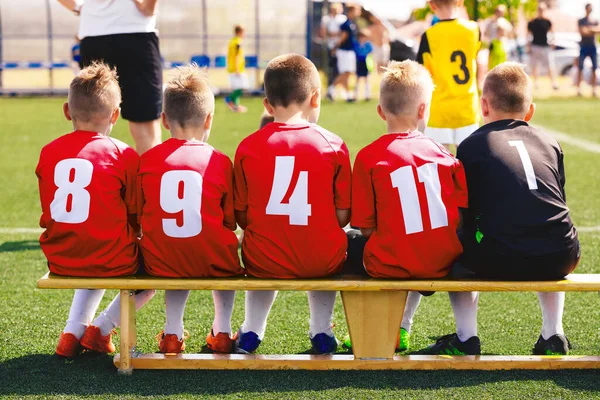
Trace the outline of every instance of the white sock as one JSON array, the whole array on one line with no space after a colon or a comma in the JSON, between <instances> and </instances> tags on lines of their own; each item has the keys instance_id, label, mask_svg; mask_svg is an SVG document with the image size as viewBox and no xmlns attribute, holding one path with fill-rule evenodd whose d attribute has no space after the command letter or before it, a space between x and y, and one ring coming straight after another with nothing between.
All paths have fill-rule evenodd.
<instances>
[{"instance_id":1,"label":"white sock","mask_svg":"<svg viewBox=\"0 0 600 400\"><path fill-rule=\"evenodd\" d=\"M365 82L364 86L365 92L365 98L368 99L371 97L371 93L369 79L367 78L369 77L365 78Z\"/></svg>"},{"instance_id":2,"label":"white sock","mask_svg":"<svg viewBox=\"0 0 600 400\"><path fill-rule=\"evenodd\" d=\"M334 97L335 93L335 87L334 85L330 85L328 88L327 92L330 96Z\"/></svg>"},{"instance_id":3,"label":"white sock","mask_svg":"<svg viewBox=\"0 0 600 400\"><path fill-rule=\"evenodd\" d=\"M178 339L181 340L184 332L184 325L183 318L186 305L190 292L189 290L165 290L165 296L166 324L165 322L164 334L173 334L177 335Z\"/></svg>"},{"instance_id":4,"label":"white sock","mask_svg":"<svg viewBox=\"0 0 600 400\"><path fill-rule=\"evenodd\" d=\"M400 326L406 330L406 331L410 333L412 327L414 316L417 310L421 300L422 296L419 292L410 291L408 294L404 312L402 321Z\"/></svg>"},{"instance_id":5,"label":"white sock","mask_svg":"<svg viewBox=\"0 0 600 400\"><path fill-rule=\"evenodd\" d=\"M309 335L311 339L318 334L323 333L327 334L329 336L334 336L332 329L333 324L332 322L336 296L336 291L307 291L310 314Z\"/></svg>"},{"instance_id":6,"label":"white sock","mask_svg":"<svg viewBox=\"0 0 600 400\"><path fill-rule=\"evenodd\" d=\"M100 328L102 336L107 336L112 330L120 325L120 296L118 293L117 295L105 310L101 312L99 316L94 320L93 325ZM136 311L138 310L146 304L155 294L155 290L144 290L135 294Z\"/></svg>"},{"instance_id":7,"label":"white sock","mask_svg":"<svg viewBox=\"0 0 600 400\"><path fill-rule=\"evenodd\" d=\"M341 92L341 96L342 100L346 101L348 98L348 90L346 88L342 88Z\"/></svg>"},{"instance_id":8,"label":"white sock","mask_svg":"<svg viewBox=\"0 0 600 400\"><path fill-rule=\"evenodd\" d=\"M236 292L228 290L228 291L223 290L221 291L214 290L212 291L215 313L212 329L214 334L223 333L231 334L231 320L235 299Z\"/></svg>"},{"instance_id":9,"label":"white sock","mask_svg":"<svg viewBox=\"0 0 600 400\"><path fill-rule=\"evenodd\" d=\"M276 291L246 291L245 308L245 319L242 325L241 330L244 334L251 331L257 334L260 340L262 340L266 329L267 319L278 292Z\"/></svg>"},{"instance_id":10,"label":"white sock","mask_svg":"<svg viewBox=\"0 0 600 400\"><path fill-rule=\"evenodd\" d=\"M63 332L73 334L78 340L82 337L88 325L91 323L94 316L105 292L105 290L100 289L96 290L82 289L76 289L74 295L67 322Z\"/></svg>"},{"instance_id":11,"label":"white sock","mask_svg":"<svg viewBox=\"0 0 600 400\"><path fill-rule=\"evenodd\" d=\"M543 321L541 335L546 340L552 336L558 334L564 335L564 331L562 323L565 299L565 292L538 292L537 294L541 309Z\"/></svg>"},{"instance_id":12,"label":"white sock","mask_svg":"<svg viewBox=\"0 0 600 400\"><path fill-rule=\"evenodd\" d=\"M460 341L463 342L474 336L477 336L477 314L479 294L478 292L450 292L449 295L456 322L456 332Z\"/></svg>"}]
</instances>

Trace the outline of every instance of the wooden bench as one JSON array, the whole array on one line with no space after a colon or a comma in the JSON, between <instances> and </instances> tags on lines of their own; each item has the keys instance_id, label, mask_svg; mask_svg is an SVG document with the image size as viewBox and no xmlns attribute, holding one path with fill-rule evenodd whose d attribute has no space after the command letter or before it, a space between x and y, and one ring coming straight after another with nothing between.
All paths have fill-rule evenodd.
<instances>
[{"instance_id":1,"label":"wooden bench","mask_svg":"<svg viewBox=\"0 0 600 400\"><path fill-rule=\"evenodd\" d=\"M561 281L517 282L462 280L383 280L351 277L308 280L270 280L250 278L215 279L169 279L149 277L91 278L64 277L48 273L37 282L38 287L44 289L120 289L121 305L120 352L114 356L114 363L121 374L131 374L134 369L256 369L261 370L282 369L331 370L393 370L473 369L484 370L532 369L591 369L600 368L600 357L581 356L394 356L395 344L401 321L408 291L479 291L483 292L562 291L600 291L600 274L574 274ZM332 290L341 292L354 355L258 355L182 354L178 355L160 354L137 354L136 349L136 317L134 291L144 289L171 290L280 290L287 291Z\"/></svg>"}]
</instances>

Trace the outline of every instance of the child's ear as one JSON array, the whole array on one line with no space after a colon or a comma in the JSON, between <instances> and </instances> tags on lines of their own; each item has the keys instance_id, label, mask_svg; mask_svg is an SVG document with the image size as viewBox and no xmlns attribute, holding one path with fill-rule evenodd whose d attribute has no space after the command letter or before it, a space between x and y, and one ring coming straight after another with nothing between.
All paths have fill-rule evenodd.
<instances>
[{"instance_id":1,"label":"child's ear","mask_svg":"<svg viewBox=\"0 0 600 400\"><path fill-rule=\"evenodd\" d=\"M320 107L321 99L321 91L320 89L316 89L313 93L311 97L311 107L316 109Z\"/></svg>"},{"instance_id":2,"label":"child's ear","mask_svg":"<svg viewBox=\"0 0 600 400\"><path fill-rule=\"evenodd\" d=\"M170 131L170 127L166 117L166 115L163 111L163 113L161 113L161 118L163 127L168 131Z\"/></svg>"},{"instance_id":3,"label":"child's ear","mask_svg":"<svg viewBox=\"0 0 600 400\"><path fill-rule=\"evenodd\" d=\"M437 5L434 3L430 1L427 2L431 10L435 13L438 9Z\"/></svg>"},{"instance_id":4,"label":"child's ear","mask_svg":"<svg viewBox=\"0 0 600 400\"><path fill-rule=\"evenodd\" d=\"M464 5L464 0L458 0L456 5L458 8L462 8Z\"/></svg>"},{"instance_id":5,"label":"child's ear","mask_svg":"<svg viewBox=\"0 0 600 400\"><path fill-rule=\"evenodd\" d=\"M531 103L529 107L529 109L524 119L525 122L530 122L533 117L535 113L536 109L536 105L535 103Z\"/></svg>"},{"instance_id":6,"label":"child's ear","mask_svg":"<svg viewBox=\"0 0 600 400\"><path fill-rule=\"evenodd\" d=\"M63 111L64 115L67 120L68 121L72 121L72 116L71 118L68 102L65 102L63 105Z\"/></svg>"},{"instance_id":7,"label":"child's ear","mask_svg":"<svg viewBox=\"0 0 600 400\"><path fill-rule=\"evenodd\" d=\"M378 103L377 108L377 112L380 117L383 121L387 121L387 117L385 115L383 110L380 103L379 105Z\"/></svg>"},{"instance_id":8,"label":"child's ear","mask_svg":"<svg viewBox=\"0 0 600 400\"><path fill-rule=\"evenodd\" d=\"M208 114L205 120L204 126L204 130L208 133L211 129L214 117L214 112L209 114Z\"/></svg>"},{"instance_id":9,"label":"child's ear","mask_svg":"<svg viewBox=\"0 0 600 400\"><path fill-rule=\"evenodd\" d=\"M429 107L427 103L423 103L419 106L418 113L418 119L421 120L425 119L427 114L428 108Z\"/></svg>"},{"instance_id":10,"label":"child's ear","mask_svg":"<svg viewBox=\"0 0 600 400\"><path fill-rule=\"evenodd\" d=\"M267 98L265 97L263 100L263 104L265 109L269 115L274 115L274 108L269 102Z\"/></svg>"},{"instance_id":11,"label":"child's ear","mask_svg":"<svg viewBox=\"0 0 600 400\"><path fill-rule=\"evenodd\" d=\"M119 118L121 110L120 107L117 107L114 111L113 109L113 113L111 117L111 121L110 121L112 125L115 125L117 122Z\"/></svg>"},{"instance_id":12,"label":"child's ear","mask_svg":"<svg viewBox=\"0 0 600 400\"><path fill-rule=\"evenodd\" d=\"M481 108L482 114L485 118L486 117L489 115L489 104L486 98L482 97L481 100Z\"/></svg>"}]
</instances>

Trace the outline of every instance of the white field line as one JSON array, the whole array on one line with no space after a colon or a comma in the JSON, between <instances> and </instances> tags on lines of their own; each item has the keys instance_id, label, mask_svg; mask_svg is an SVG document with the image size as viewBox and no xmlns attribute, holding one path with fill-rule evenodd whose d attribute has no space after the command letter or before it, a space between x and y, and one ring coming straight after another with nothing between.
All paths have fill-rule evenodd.
<instances>
[{"instance_id":1,"label":"white field line","mask_svg":"<svg viewBox=\"0 0 600 400\"><path fill-rule=\"evenodd\" d=\"M600 143L574 137L565 133L552 130L541 127L543 131L554 137L558 141L587 151L596 153L600 153Z\"/></svg>"},{"instance_id":2,"label":"white field line","mask_svg":"<svg viewBox=\"0 0 600 400\"><path fill-rule=\"evenodd\" d=\"M10 234L35 233L39 234L43 232L44 231L40 228L25 228L21 227L13 228L4 228L0 227L0 234Z\"/></svg>"}]
</instances>

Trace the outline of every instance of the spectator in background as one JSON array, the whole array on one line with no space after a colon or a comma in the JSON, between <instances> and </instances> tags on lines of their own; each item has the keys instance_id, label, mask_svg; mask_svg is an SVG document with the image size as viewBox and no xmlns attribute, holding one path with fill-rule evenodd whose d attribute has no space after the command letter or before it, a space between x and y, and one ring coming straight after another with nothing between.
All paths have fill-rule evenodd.
<instances>
[{"instance_id":1,"label":"spectator in background","mask_svg":"<svg viewBox=\"0 0 600 400\"><path fill-rule=\"evenodd\" d=\"M581 96L581 83L583 75L584 65L586 58L590 57L592 64L591 84L592 86L593 96L597 98L596 87L597 86L596 71L598 66L597 59L596 34L600 31L598 21L590 17L593 10L592 4L588 3L585 8L586 12L586 16L578 21L579 31L581 35L579 65L579 70L577 82L578 91L578 95Z\"/></svg>"},{"instance_id":2,"label":"spectator in background","mask_svg":"<svg viewBox=\"0 0 600 400\"><path fill-rule=\"evenodd\" d=\"M382 67L386 67L390 60L390 53L391 49L390 44L390 36L388 30L381 20L372 14L369 14L369 20L370 24L369 28L370 36L369 38L373 47L373 57L375 64L376 71L380 74L383 72Z\"/></svg>"},{"instance_id":3,"label":"spectator in background","mask_svg":"<svg viewBox=\"0 0 600 400\"><path fill-rule=\"evenodd\" d=\"M356 69L357 77L357 81L355 87L354 99L358 99L358 92L361 81L364 81L365 98L364 96L365 101L369 101L371 94L369 80L369 71L368 58L371 53L373 53L374 47L370 40L371 33L368 29L359 30L358 41L355 48L357 63ZM373 63L371 59L371 69Z\"/></svg>"},{"instance_id":4,"label":"spectator in background","mask_svg":"<svg viewBox=\"0 0 600 400\"><path fill-rule=\"evenodd\" d=\"M245 72L245 55L243 47L243 41L245 34L245 30L243 26L239 25L234 25L234 36L230 41L228 45L227 68L232 93L224 99L231 111L242 113L247 112L247 108L239 103L244 90L248 89L249 85L248 78Z\"/></svg>"},{"instance_id":5,"label":"spectator in background","mask_svg":"<svg viewBox=\"0 0 600 400\"><path fill-rule=\"evenodd\" d=\"M347 19L346 15L343 14L343 7L341 3L332 3L329 8L329 14L322 17L319 37L326 40L326 42L328 53L328 85L331 86L338 76L337 59L336 54L333 50L337 45L341 31L340 29L341 25L345 23Z\"/></svg>"},{"instance_id":6,"label":"spectator in background","mask_svg":"<svg viewBox=\"0 0 600 400\"><path fill-rule=\"evenodd\" d=\"M530 64L534 82L537 88L538 66L546 69L550 77L554 90L558 90L554 61L551 52L552 48L549 42L548 34L553 31L551 21L545 16L547 7L545 3L539 3L537 11L537 17L529 22L528 26L528 30L531 34L532 38L530 45Z\"/></svg>"},{"instance_id":7,"label":"spectator in background","mask_svg":"<svg viewBox=\"0 0 600 400\"><path fill-rule=\"evenodd\" d=\"M358 32L358 28L356 23L362 12L361 6L350 3L347 7L347 15L348 19L340 26L341 33L338 42L332 51L337 55L337 63L339 75L336 79L333 84L329 86L327 97L332 101L335 85L342 84L344 90L343 95L348 102L354 102L353 93L349 93L349 79L351 75L356 73L356 58L355 47L357 40Z\"/></svg>"},{"instance_id":8,"label":"spectator in background","mask_svg":"<svg viewBox=\"0 0 600 400\"><path fill-rule=\"evenodd\" d=\"M486 35L490 43L490 50L488 64L488 69L491 70L496 66L507 61L507 56L505 44L505 41L511 36L513 29L512 25L505 17L507 10L506 5L499 5L496 9L493 17L486 29Z\"/></svg>"},{"instance_id":9,"label":"spectator in background","mask_svg":"<svg viewBox=\"0 0 600 400\"><path fill-rule=\"evenodd\" d=\"M135 142L136 150L140 155L161 142L160 116L162 111L162 88L163 84L162 65L156 26L156 13L158 0L57 0L65 7L81 17L78 36L81 40L81 68L89 66L95 61L102 61L117 69L122 96L122 117L129 121L129 128Z\"/></svg>"},{"instance_id":10,"label":"spectator in background","mask_svg":"<svg viewBox=\"0 0 600 400\"><path fill-rule=\"evenodd\" d=\"M71 62L72 69L75 75L76 75L80 72L81 54L80 50L81 46L81 42L78 36L75 36L75 41L71 49L72 63Z\"/></svg>"}]
</instances>

